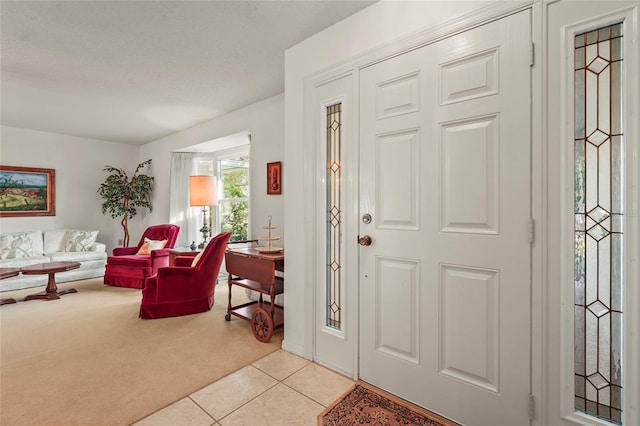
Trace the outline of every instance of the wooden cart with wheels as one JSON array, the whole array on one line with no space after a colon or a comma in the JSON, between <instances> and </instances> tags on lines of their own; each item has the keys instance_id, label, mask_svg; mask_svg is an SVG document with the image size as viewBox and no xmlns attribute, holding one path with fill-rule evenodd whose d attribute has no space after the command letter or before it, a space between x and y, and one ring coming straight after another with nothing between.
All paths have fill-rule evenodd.
<instances>
[{"instance_id":1,"label":"wooden cart with wheels","mask_svg":"<svg viewBox=\"0 0 640 426\"><path fill-rule=\"evenodd\" d=\"M229 289L227 313L224 317L227 321L231 320L232 315L249 321L255 338L262 342L268 342L276 329L281 328L284 324L284 307L275 304L275 296L284 292L284 279L275 275L275 271L283 269L284 253L261 253L255 248L227 250L225 258ZM232 285L237 285L255 291L260 295L258 300L235 306L232 305ZM263 300L263 295L269 295L269 301Z\"/></svg>"}]
</instances>

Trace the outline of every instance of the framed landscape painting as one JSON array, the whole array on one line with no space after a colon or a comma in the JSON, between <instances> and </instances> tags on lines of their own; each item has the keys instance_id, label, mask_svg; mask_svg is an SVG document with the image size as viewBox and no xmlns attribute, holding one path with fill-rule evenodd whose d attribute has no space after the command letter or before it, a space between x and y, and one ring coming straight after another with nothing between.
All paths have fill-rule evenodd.
<instances>
[{"instance_id":1,"label":"framed landscape painting","mask_svg":"<svg viewBox=\"0 0 640 426\"><path fill-rule=\"evenodd\" d=\"M55 169L6 166L0 166L0 217L54 216L55 216Z\"/></svg>"}]
</instances>

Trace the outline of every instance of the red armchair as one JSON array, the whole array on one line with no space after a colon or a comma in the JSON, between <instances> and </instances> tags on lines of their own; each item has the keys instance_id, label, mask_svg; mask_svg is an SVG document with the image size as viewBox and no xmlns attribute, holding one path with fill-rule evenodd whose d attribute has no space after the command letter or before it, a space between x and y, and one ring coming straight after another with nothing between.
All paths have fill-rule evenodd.
<instances>
[{"instance_id":1,"label":"red armchair","mask_svg":"<svg viewBox=\"0 0 640 426\"><path fill-rule=\"evenodd\" d=\"M118 247L113 249L113 256L108 256L105 270L104 283L113 286L136 288L142 288L147 277L155 275L160 267L169 266L169 254L168 250L174 247L180 229L177 225L165 224L147 227L137 246L133 247ZM167 240L163 249L151 249L149 254L137 254L145 242L145 238L155 241Z\"/></svg>"},{"instance_id":2,"label":"red armchair","mask_svg":"<svg viewBox=\"0 0 640 426\"><path fill-rule=\"evenodd\" d=\"M214 289L231 232L219 234L209 242L196 261L194 257L181 256L175 257L174 266L160 268L156 276L147 278L143 289L139 317L145 319L179 316L209 311L214 304ZM193 262L197 262L195 266L191 266Z\"/></svg>"}]
</instances>

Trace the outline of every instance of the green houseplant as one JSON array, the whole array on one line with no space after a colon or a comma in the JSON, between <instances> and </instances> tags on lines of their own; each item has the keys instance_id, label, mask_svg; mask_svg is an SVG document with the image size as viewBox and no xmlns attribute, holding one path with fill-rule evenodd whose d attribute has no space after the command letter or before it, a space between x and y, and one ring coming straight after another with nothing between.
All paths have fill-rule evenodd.
<instances>
[{"instance_id":1,"label":"green houseplant","mask_svg":"<svg viewBox=\"0 0 640 426\"><path fill-rule=\"evenodd\" d=\"M103 170L109 173L108 177L100 186L97 192L105 200L102 204L102 214L109 213L113 219L122 217L121 222L124 232L123 246L128 247L130 237L128 227L128 220L136 216L138 208L147 208L152 211L150 196L154 179L152 176L140 173L151 165L152 160L150 159L139 164L130 178L123 169L111 166L106 166Z\"/></svg>"}]
</instances>

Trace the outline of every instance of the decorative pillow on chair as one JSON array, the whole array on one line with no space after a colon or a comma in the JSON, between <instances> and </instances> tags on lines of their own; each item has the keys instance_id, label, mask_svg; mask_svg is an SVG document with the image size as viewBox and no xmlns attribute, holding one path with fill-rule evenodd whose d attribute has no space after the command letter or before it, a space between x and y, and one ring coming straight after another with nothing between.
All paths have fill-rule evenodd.
<instances>
[{"instance_id":1,"label":"decorative pillow on chair","mask_svg":"<svg viewBox=\"0 0 640 426\"><path fill-rule=\"evenodd\" d=\"M29 257L33 257L33 240L30 233L14 233L12 234L3 234L0 238L0 259L8 259Z\"/></svg>"},{"instance_id":2,"label":"decorative pillow on chair","mask_svg":"<svg viewBox=\"0 0 640 426\"><path fill-rule=\"evenodd\" d=\"M198 263L203 254L204 250L202 250L195 256L191 264L191 267L195 267Z\"/></svg>"},{"instance_id":3,"label":"decorative pillow on chair","mask_svg":"<svg viewBox=\"0 0 640 426\"><path fill-rule=\"evenodd\" d=\"M146 237L145 236L144 242L141 246L137 253L139 255L146 255L150 254L152 250L160 249L164 248L167 242L167 239L161 240L152 240Z\"/></svg>"},{"instance_id":4,"label":"decorative pillow on chair","mask_svg":"<svg viewBox=\"0 0 640 426\"><path fill-rule=\"evenodd\" d=\"M69 230L67 240L65 244L65 252L79 252L90 251L92 247L96 240L99 231Z\"/></svg>"}]
</instances>

